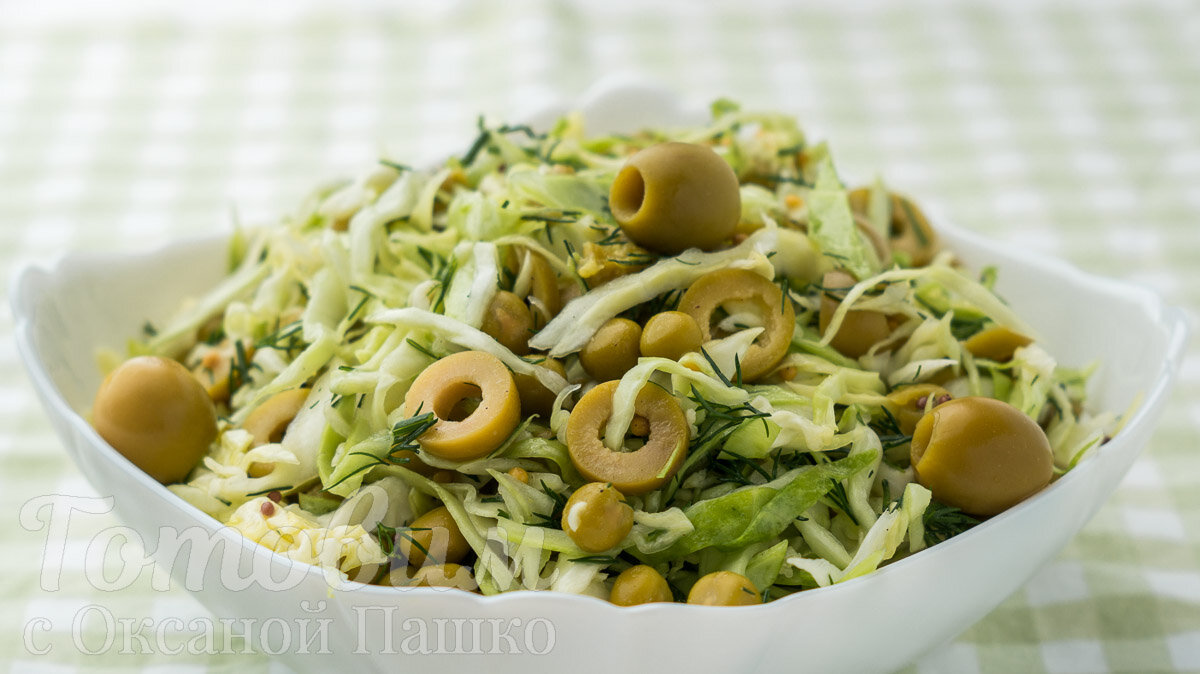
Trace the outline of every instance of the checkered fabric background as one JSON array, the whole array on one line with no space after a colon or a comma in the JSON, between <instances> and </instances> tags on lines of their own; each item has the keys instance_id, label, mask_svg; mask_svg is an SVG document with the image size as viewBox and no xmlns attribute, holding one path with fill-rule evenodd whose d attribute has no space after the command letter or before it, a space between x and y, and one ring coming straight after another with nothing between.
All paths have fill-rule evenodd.
<instances>
[{"instance_id":1,"label":"checkered fabric background","mask_svg":"<svg viewBox=\"0 0 1200 674\"><path fill-rule=\"evenodd\" d=\"M902 190L938 205L962 226L1072 261L1085 269L1151 286L1178 304L1200 307L1200 10L1181 2L921 3L854 7L749 0L654 5L616 0L587 4L535 0L329 5L202 2L174 7L104 3L80 6L0 0L0 278L7 280L20 265L76 249L138 250L196 232L227 231L232 218L263 221L291 207L315 180L358 171L384 152L395 158L421 157L470 142L477 113L511 117L554 95L573 96L612 72L636 73L668 84L693 101L730 95L748 105L794 111L811 131L830 140L844 172L869 177L879 171ZM1115 496L1060 556L985 619L911 667L918 672L1099 672L1200 671L1200 361L1194 348L1160 429ZM101 594L75 569L90 533L115 523L101 515L73 525L59 591L39 588L39 564L46 533L19 527L20 507L36 495L94 493L65 456L36 403L13 346L7 304L0 314L0 666L15 672L286 672L262 655L81 655L70 639L71 620L82 606L101 602L118 618L203 617L205 611L183 591L161 594L141 580L126 592ZM54 648L40 657L27 650L23 631L37 617L53 625L34 645Z\"/></svg>"}]
</instances>

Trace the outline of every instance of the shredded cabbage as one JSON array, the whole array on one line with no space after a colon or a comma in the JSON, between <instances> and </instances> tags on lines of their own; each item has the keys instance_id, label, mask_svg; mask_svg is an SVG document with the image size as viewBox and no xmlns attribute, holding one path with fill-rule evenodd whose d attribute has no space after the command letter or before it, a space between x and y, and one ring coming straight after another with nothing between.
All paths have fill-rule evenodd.
<instances>
[{"instance_id":1,"label":"shredded cabbage","mask_svg":"<svg viewBox=\"0 0 1200 674\"><path fill-rule=\"evenodd\" d=\"M238 231L230 244L230 276L144 340L131 342L130 353L174 357L197 373L221 414L218 437L184 483L169 486L174 493L249 538L291 559L323 567L339 578L357 568L375 582L416 582L402 549L423 536L420 517L444 506L466 551L450 560L441 549L426 550L429 564L461 563L484 594L539 589L607 598L617 576L637 565L651 566L681 599L701 576L718 570L740 573L766 600L859 577L974 525L918 480L895 394L914 384L942 387L950 397L989 396L1008 403L1044 428L1056 471L1063 473L1102 447L1127 416L1087 409L1087 382L1095 367L1068 368L1046 350L1035 332L993 289L994 271L977 278L932 239L929 264L915 268L893 234L892 194L880 180L869 186L865 205L851 202L826 145L810 143L793 119L718 101L709 125L591 137L582 115L568 114L549 131L483 122L465 152L427 170L383 160L356 179L322 185L277 226ZM707 343L689 343L672 357L642 356L623 365L609 417L593 429L612 461L665 433L679 434L680 468L654 474L652 486L621 495L619 509L627 525L607 550L584 549L561 522L564 505L587 481L571 416L597 383L578 355L607 321L626 318L641 326L660 311L689 311L679 299L700 277L728 268L746 269L774 282L797 315L781 357L757 381L743 381L741 365L753 344L771 339L757 310L728 301L714 313ZM707 144L738 176L741 213L732 237L716 249L664 255L629 240L608 207L609 188L628 155L653 143L670 140ZM465 349L487 354L511 373L513 394L523 403L519 421L466 459L439 455L421 442L431 427L470 418L491 404L464 379L428 408L406 405L414 381L434 362ZM249 431L253 414L297 387L308 394L265 443ZM885 316L888 328L864 353L842 354L834 339L869 311ZM685 427L664 429L659 420L640 417L634 401L647 386L662 387L682 412ZM1002 362L970 345L971 337L1001 326L1032 340ZM857 280L833 306L821 281L831 269L846 270ZM524 306L500 313L500 292L515 294ZM868 236L871 232L895 247L883 260ZM495 324L525 331L501 340ZM924 414L945 400L924 396Z\"/></svg>"}]
</instances>

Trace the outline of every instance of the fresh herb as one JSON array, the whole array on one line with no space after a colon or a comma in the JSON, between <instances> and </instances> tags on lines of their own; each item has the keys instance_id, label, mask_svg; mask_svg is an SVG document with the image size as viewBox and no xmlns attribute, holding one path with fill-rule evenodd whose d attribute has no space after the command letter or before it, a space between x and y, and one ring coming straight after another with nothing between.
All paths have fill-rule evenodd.
<instances>
[{"instance_id":1,"label":"fresh herb","mask_svg":"<svg viewBox=\"0 0 1200 674\"><path fill-rule=\"evenodd\" d=\"M591 555L568 559L568 561L582 563L604 565L610 565L616 563L617 559L615 557L602 555Z\"/></svg>"},{"instance_id":2,"label":"fresh herb","mask_svg":"<svg viewBox=\"0 0 1200 674\"><path fill-rule=\"evenodd\" d=\"M432 412L421 413L418 407L417 414L396 423L391 430L392 442L388 457L395 459L395 455L403 451L419 452L419 447L416 441L424 433L434 426L438 421L437 416Z\"/></svg>"},{"instance_id":3,"label":"fresh herb","mask_svg":"<svg viewBox=\"0 0 1200 674\"><path fill-rule=\"evenodd\" d=\"M256 349L271 349L281 351L290 354L303 348L302 335L302 325L298 320L274 331L254 344Z\"/></svg>"},{"instance_id":4,"label":"fresh herb","mask_svg":"<svg viewBox=\"0 0 1200 674\"><path fill-rule=\"evenodd\" d=\"M931 546L961 533L977 525L980 521L964 513L960 509L946 505L935 500L930 502L924 513L923 518L926 545Z\"/></svg>"},{"instance_id":5,"label":"fresh herb","mask_svg":"<svg viewBox=\"0 0 1200 674\"><path fill-rule=\"evenodd\" d=\"M430 560L435 564L440 563L421 542L411 535L411 532L422 531L430 531L430 528L412 527L390 527L378 521L375 532L381 549L387 557L401 559L405 561L409 561L399 553L398 543L401 538L408 540L410 544L422 553L426 559Z\"/></svg>"},{"instance_id":6,"label":"fresh herb","mask_svg":"<svg viewBox=\"0 0 1200 674\"><path fill-rule=\"evenodd\" d=\"M844 484L840 482L835 482L833 487L826 495L826 497L832 505L849 517L854 524L861 526L861 524L850 508L847 495Z\"/></svg>"},{"instance_id":7,"label":"fresh herb","mask_svg":"<svg viewBox=\"0 0 1200 674\"><path fill-rule=\"evenodd\" d=\"M474 161L480 151L486 146L490 139L492 133L484 126L484 117L480 116L477 119L477 127L479 132L475 139L461 159L462 166L470 166Z\"/></svg>"},{"instance_id":8,"label":"fresh herb","mask_svg":"<svg viewBox=\"0 0 1200 674\"><path fill-rule=\"evenodd\" d=\"M265 495L275 491L284 492L293 489L293 485L284 485L286 486L273 487L251 493L246 494L247 497L255 497Z\"/></svg>"},{"instance_id":9,"label":"fresh herb","mask_svg":"<svg viewBox=\"0 0 1200 674\"><path fill-rule=\"evenodd\" d=\"M557 492L549 487L544 480L540 480L540 486L543 492L552 499L553 504L551 513L547 515L542 513L534 512L534 516L543 520L542 522L533 523L534 526L553 528L559 528L561 523L562 513L567 501L567 497Z\"/></svg>"},{"instance_id":10,"label":"fresh herb","mask_svg":"<svg viewBox=\"0 0 1200 674\"><path fill-rule=\"evenodd\" d=\"M411 347L426 356L434 360L438 360L438 356L435 354L428 348L411 338L406 338L406 343Z\"/></svg>"},{"instance_id":11,"label":"fresh herb","mask_svg":"<svg viewBox=\"0 0 1200 674\"><path fill-rule=\"evenodd\" d=\"M384 166L391 168L400 173L411 171L413 170L410 166L385 159L379 159L379 163Z\"/></svg>"}]
</instances>

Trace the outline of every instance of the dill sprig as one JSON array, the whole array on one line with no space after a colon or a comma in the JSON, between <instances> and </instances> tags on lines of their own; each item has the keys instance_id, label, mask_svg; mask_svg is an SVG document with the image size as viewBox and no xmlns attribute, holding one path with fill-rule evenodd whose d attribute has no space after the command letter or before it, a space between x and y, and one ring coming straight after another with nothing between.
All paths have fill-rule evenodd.
<instances>
[{"instance_id":1,"label":"dill sprig","mask_svg":"<svg viewBox=\"0 0 1200 674\"><path fill-rule=\"evenodd\" d=\"M911 435L906 434L901 431L899 422L885 405L880 407L884 415L881 419L873 420L869 425L876 433L880 440L884 451L910 443L912 439Z\"/></svg>"},{"instance_id":2,"label":"dill sprig","mask_svg":"<svg viewBox=\"0 0 1200 674\"><path fill-rule=\"evenodd\" d=\"M397 544L400 538L408 540L410 544L422 553L428 559L432 560L435 564L440 562L432 556L426 546L414 538L411 533L417 531L431 531L426 527L390 527L378 521L375 532L381 549L388 558L395 558L407 562L408 560L400 555Z\"/></svg>"},{"instance_id":3,"label":"dill sprig","mask_svg":"<svg viewBox=\"0 0 1200 674\"><path fill-rule=\"evenodd\" d=\"M835 507L849 517L854 524L861 526L860 522L851 510L844 484L840 482L835 482L833 487L830 491L826 493L825 498Z\"/></svg>"},{"instance_id":4,"label":"dill sprig","mask_svg":"<svg viewBox=\"0 0 1200 674\"><path fill-rule=\"evenodd\" d=\"M689 397L704 411L704 419L698 424L696 437L690 442L688 455L680 469L667 485L665 503L669 504L686 477L702 467L711 467L719 454L718 450L729 436L745 421L760 418L764 419L770 415L759 410L748 403L742 403L738 405L725 405L707 400L693 384Z\"/></svg>"},{"instance_id":5,"label":"dill sprig","mask_svg":"<svg viewBox=\"0 0 1200 674\"><path fill-rule=\"evenodd\" d=\"M406 343L411 347L426 356L434 360L438 360L438 356L432 352L429 348L411 338L406 338Z\"/></svg>"},{"instance_id":6,"label":"dill sprig","mask_svg":"<svg viewBox=\"0 0 1200 674\"><path fill-rule=\"evenodd\" d=\"M421 435L431 428L439 421L433 411L422 413L418 407L417 414L397 422L391 430L392 442L388 457L394 459L395 455L403 451L419 452L417 440Z\"/></svg>"},{"instance_id":7,"label":"dill sprig","mask_svg":"<svg viewBox=\"0 0 1200 674\"><path fill-rule=\"evenodd\" d=\"M589 555L591 556L586 556L571 558L567 561L582 563L604 565L609 565L614 564L618 561L616 557L603 555Z\"/></svg>"},{"instance_id":8,"label":"dill sprig","mask_svg":"<svg viewBox=\"0 0 1200 674\"><path fill-rule=\"evenodd\" d=\"M568 498L552 489L542 480L540 486L543 492L552 499L553 505L551 513L549 515L537 512L531 513L536 517L542 520L542 522L536 522L531 525L536 526L550 528L560 528L562 513Z\"/></svg>"},{"instance_id":9,"label":"dill sprig","mask_svg":"<svg viewBox=\"0 0 1200 674\"><path fill-rule=\"evenodd\" d=\"M946 505L935 500L930 502L924 513L923 518L926 545L931 546L961 533L979 524L980 520L963 513L960 509Z\"/></svg>"},{"instance_id":10,"label":"dill sprig","mask_svg":"<svg viewBox=\"0 0 1200 674\"><path fill-rule=\"evenodd\" d=\"M400 173L412 171L411 165L410 166L382 158L378 160L381 165L391 168Z\"/></svg>"},{"instance_id":11,"label":"dill sprig","mask_svg":"<svg viewBox=\"0 0 1200 674\"><path fill-rule=\"evenodd\" d=\"M302 338L302 325L300 321L294 321L257 341L254 349L274 349L290 354L294 351L300 350L303 346Z\"/></svg>"}]
</instances>

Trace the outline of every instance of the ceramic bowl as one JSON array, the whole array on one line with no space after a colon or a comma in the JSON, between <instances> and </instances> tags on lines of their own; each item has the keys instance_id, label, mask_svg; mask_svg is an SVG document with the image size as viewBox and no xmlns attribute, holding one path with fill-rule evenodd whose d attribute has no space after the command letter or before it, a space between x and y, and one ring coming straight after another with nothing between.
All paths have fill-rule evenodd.
<instances>
[{"instance_id":1,"label":"ceramic bowl","mask_svg":"<svg viewBox=\"0 0 1200 674\"><path fill-rule=\"evenodd\" d=\"M1072 538L1107 499L1146 442L1163 409L1180 361L1188 326L1187 315L1144 289L1089 275L1067 265L987 240L936 219L947 245L972 266L996 265L1000 271L998 290L1039 332L1044 346L1066 364L1101 363L1090 387L1094 407L1123 411L1136 395L1144 396L1122 432L1045 491L964 534L860 578L749 608L714 608L674 604L620 608L594 598L551 593L520 592L491 597L429 589L404 590L356 585L334 590L317 568L297 565L243 538L179 499L108 446L83 418L100 381L94 355L99 347L120 349L146 320L162 321L186 298L207 290L222 276L226 235L186 241L148 252L112 255L70 254L49 268L25 268L12 288L17 342L32 381L68 453L100 494L114 496L116 514L143 537L148 551L171 572L175 587L187 587L218 617L245 619L260 632L251 639L257 648L277 653L297 671L323 671L347 662L357 671L488 672L571 671L720 673L758 671L872 672L894 670L966 629L1017 589ZM610 84L570 106L556 106L530 118L542 124L569 107L582 108L592 131L631 130L648 125L692 123L704 117L661 89ZM222 549L207 557L163 543L165 531L183 532ZM289 582L245 582L254 569Z\"/></svg>"}]
</instances>

